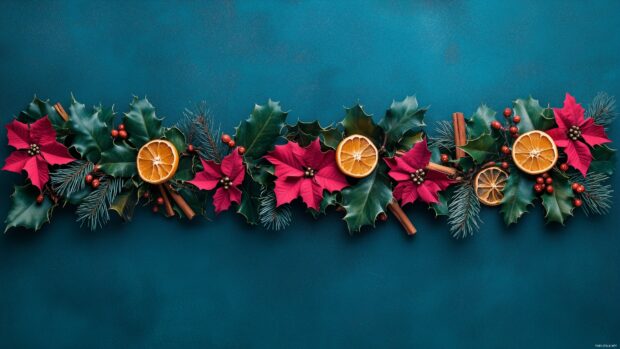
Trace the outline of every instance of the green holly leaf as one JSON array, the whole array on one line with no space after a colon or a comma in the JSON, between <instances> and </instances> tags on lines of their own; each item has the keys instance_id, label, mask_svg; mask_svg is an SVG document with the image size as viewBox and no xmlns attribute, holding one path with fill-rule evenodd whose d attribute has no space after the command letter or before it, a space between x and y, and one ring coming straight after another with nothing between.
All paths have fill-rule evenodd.
<instances>
[{"instance_id":1,"label":"green holly leaf","mask_svg":"<svg viewBox=\"0 0 620 349\"><path fill-rule=\"evenodd\" d=\"M135 96L130 106L130 111L125 114L124 123L126 129L128 133L128 139L135 147L139 148L151 140L158 139L162 137L163 130L161 125L162 123L162 119L157 117L156 115L154 106L145 98L141 99Z\"/></svg>"},{"instance_id":2,"label":"green holly leaf","mask_svg":"<svg viewBox=\"0 0 620 349\"><path fill-rule=\"evenodd\" d=\"M401 102L393 101L390 107L386 112L385 117L378 123L383 129L387 138L387 144L389 148L394 148L400 143L404 135L408 132L419 132L425 125L424 118L427 108L419 108L417 100L415 96L408 96Z\"/></svg>"},{"instance_id":3,"label":"green holly leaf","mask_svg":"<svg viewBox=\"0 0 620 349\"><path fill-rule=\"evenodd\" d=\"M179 153L179 154L183 152L187 149L187 144L185 136L177 127L167 128L164 132L164 138L172 143L175 147Z\"/></svg>"},{"instance_id":4,"label":"green holly leaf","mask_svg":"<svg viewBox=\"0 0 620 349\"><path fill-rule=\"evenodd\" d=\"M590 165L589 171L594 172L599 172L604 173L608 175L612 175L615 169L616 160L615 157L616 150L612 149L606 145L594 146L591 151L593 159Z\"/></svg>"},{"instance_id":5,"label":"green holly leaf","mask_svg":"<svg viewBox=\"0 0 620 349\"><path fill-rule=\"evenodd\" d=\"M526 99L517 99L513 104L513 115L518 115L522 118L518 125L520 133L528 132L534 130L546 130L553 127L555 121L553 112L550 108L545 109L541 107L538 100L534 99L531 96Z\"/></svg>"},{"instance_id":6,"label":"green holly leaf","mask_svg":"<svg viewBox=\"0 0 620 349\"><path fill-rule=\"evenodd\" d=\"M139 190L128 181L128 185L126 185L126 189L122 192L116 196L114 200L110 206L110 209L116 212L120 216L123 221L130 221L133 217L134 211L140 197Z\"/></svg>"},{"instance_id":7,"label":"green holly leaf","mask_svg":"<svg viewBox=\"0 0 620 349\"><path fill-rule=\"evenodd\" d=\"M398 145L399 150L410 150L416 143L421 142L424 138L424 132L407 131L401 139Z\"/></svg>"},{"instance_id":8,"label":"green holly leaf","mask_svg":"<svg viewBox=\"0 0 620 349\"><path fill-rule=\"evenodd\" d=\"M259 197L252 194L244 191L242 194L241 204L239 206L237 212L243 216L248 224L253 225L257 225L259 222L259 215L258 211L259 203Z\"/></svg>"},{"instance_id":9,"label":"green holly leaf","mask_svg":"<svg viewBox=\"0 0 620 349\"><path fill-rule=\"evenodd\" d=\"M448 216L449 210L449 200L454 190L454 186L452 186L447 189L438 193L439 202L430 204L429 206L435 213L435 217L444 216Z\"/></svg>"},{"instance_id":10,"label":"green holly leaf","mask_svg":"<svg viewBox=\"0 0 620 349\"><path fill-rule=\"evenodd\" d=\"M502 207L500 211L502 213L505 224L509 225L517 222L522 215L527 212L527 208L529 205L533 205L533 202L536 197L534 190L533 191L534 182L528 177L521 175L516 168L513 168L508 178L506 185L503 190L504 196L502 200Z\"/></svg>"},{"instance_id":11,"label":"green holly leaf","mask_svg":"<svg viewBox=\"0 0 620 349\"><path fill-rule=\"evenodd\" d=\"M249 118L241 122L236 129L235 141L237 145L246 147L244 158L249 159L258 159L272 149L276 141L280 135L288 113L283 112L278 102L269 100L266 106L258 105L255 106Z\"/></svg>"},{"instance_id":12,"label":"green holly leaf","mask_svg":"<svg viewBox=\"0 0 620 349\"><path fill-rule=\"evenodd\" d=\"M103 152L101 156L100 167L103 172L114 177L132 177L137 171L136 163L137 149L130 146L125 142L118 144L114 144L110 149Z\"/></svg>"},{"instance_id":13,"label":"green holly leaf","mask_svg":"<svg viewBox=\"0 0 620 349\"><path fill-rule=\"evenodd\" d=\"M336 138L338 143L342 138L342 133L332 126L322 127L318 121L306 122L299 121L294 125L286 125L285 137L290 141L296 142L303 147L307 146L319 136L323 142L327 138L332 146Z\"/></svg>"},{"instance_id":14,"label":"green holly leaf","mask_svg":"<svg viewBox=\"0 0 620 349\"><path fill-rule=\"evenodd\" d=\"M67 129L67 125L64 119L57 113L52 104L49 103L49 100L42 100L35 96L32 102L28 105L26 109L21 112L17 118L20 122L31 123L45 116L47 116L58 134L62 135L66 134Z\"/></svg>"},{"instance_id":15,"label":"green holly leaf","mask_svg":"<svg viewBox=\"0 0 620 349\"><path fill-rule=\"evenodd\" d=\"M367 177L362 179L354 185L346 188L342 191L343 205L347 213L344 219L347 223L350 234L351 233L360 231L363 226L370 225L374 227L377 216L383 212L392 199L392 192L389 179L383 174L387 172L385 164L380 163L376 170Z\"/></svg>"},{"instance_id":16,"label":"green holly leaf","mask_svg":"<svg viewBox=\"0 0 620 349\"><path fill-rule=\"evenodd\" d=\"M482 134L491 134L492 130L490 125L493 120L494 122L496 112L485 105L481 105L468 121L466 121L467 135L468 140L479 138Z\"/></svg>"},{"instance_id":17,"label":"green holly leaf","mask_svg":"<svg viewBox=\"0 0 620 349\"><path fill-rule=\"evenodd\" d=\"M322 215L326 214L327 209L331 206L335 206L340 204L342 200L341 197L341 193L336 191L331 193L324 189L323 195L323 199L322 199L318 210L308 209L313 218L317 219Z\"/></svg>"},{"instance_id":18,"label":"green holly leaf","mask_svg":"<svg viewBox=\"0 0 620 349\"><path fill-rule=\"evenodd\" d=\"M373 120L372 116L365 113L361 105L358 104L350 108L346 108L345 116L342 122L341 122L344 127L346 135L361 134L371 139L375 144L379 144L380 139L382 135L382 131L381 128L377 126Z\"/></svg>"},{"instance_id":19,"label":"green holly leaf","mask_svg":"<svg viewBox=\"0 0 620 349\"><path fill-rule=\"evenodd\" d=\"M96 163L100 160L101 153L107 150L111 147L113 142L110 134L112 125L111 121L114 116L113 108L108 109L98 106L89 111L84 104L79 103L74 97L69 108L70 118L68 124L70 129L74 135L73 146L80 155L91 162Z\"/></svg>"},{"instance_id":20,"label":"green holly leaf","mask_svg":"<svg viewBox=\"0 0 620 349\"><path fill-rule=\"evenodd\" d=\"M22 227L27 229L38 230L44 223L49 222L54 206L55 206L48 196L45 196L44 201L40 204L36 203L36 199L41 192L35 186L28 184L27 185L14 187L14 192L11 196L11 203L7 217L5 221L6 225L5 230L5 234L11 227Z\"/></svg>"},{"instance_id":21,"label":"green holly leaf","mask_svg":"<svg viewBox=\"0 0 620 349\"><path fill-rule=\"evenodd\" d=\"M550 194L546 193L541 196L543 205L546 211L546 218L547 222L556 222L563 224L567 217L572 215L573 207L572 200L574 197L572 189L568 179L562 176L554 174L552 175L554 192Z\"/></svg>"},{"instance_id":22,"label":"green holly leaf","mask_svg":"<svg viewBox=\"0 0 620 349\"><path fill-rule=\"evenodd\" d=\"M487 159L498 153L497 152L497 145L495 140L489 133L484 133L477 138L468 140L467 144L459 148L463 149L468 155L470 155L476 164L482 164Z\"/></svg>"},{"instance_id":23,"label":"green holly leaf","mask_svg":"<svg viewBox=\"0 0 620 349\"><path fill-rule=\"evenodd\" d=\"M194 156L182 156L179 161L179 164L176 172L174 176L174 180L187 181L193 179L195 175L194 169L196 164Z\"/></svg>"}]
</instances>

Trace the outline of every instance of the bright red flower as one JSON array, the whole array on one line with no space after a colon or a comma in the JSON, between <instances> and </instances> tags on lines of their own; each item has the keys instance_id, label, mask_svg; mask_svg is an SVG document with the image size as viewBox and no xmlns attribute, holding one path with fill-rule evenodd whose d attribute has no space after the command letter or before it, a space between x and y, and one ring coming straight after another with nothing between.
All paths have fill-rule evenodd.
<instances>
[{"instance_id":1,"label":"bright red flower","mask_svg":"<svg viewBox=\"0 0 620 349\"><path fill-rule=\"evenodd\" d=\"M8 140L8 144L17 149L5 160L5 164L2 170L18 173L25 170L33 185L37 187L41 190L49 179L49 174L48 165L61 165L69 163L75 160L69 153L67 147L56 141L56 133L52 125L47 116L46 116L30 124L26 124L15 120L6 125Z\"/></svg>"},{"instance_id":2,"label":"bright red flower","mask_svg":"<svg viewBox=\"0 0 620 349\"><path fill-rule=\"evenodd\" d=\"M220 164L210 161L201 160L203 167L203 171L197 173L194 179L188 182L203 190L211 190L218 187L213 197L213 203L215 207L215 212L218 213L227 210L233 202L240 204L242 193L238 186L242 184L245 176L245 168L243 164L242 158L237 151L233 151L225 157Z\"/></svg>"},{"instance_id":3,"label":"bright red flower","mask_svg":"<svg viewBox=\"0 0 620 349\"><path fill-rule=\"evenodd\" d=\"M426 139L414 145L414 147L401 156L385 160L390 169L388 175L398 182L393 192L394 197L401 202L401 205L415 202L418 198L427 203L435 203L439 201L438 192L447 188L453 182L446 175L437 171L426 169L430 161L431 153L428 148Z\"/></svg>"},{"instance_id":4,"label":"bright red flower","mask_svg":"<svg viewBox=\"0 0 620 349\"><path fill-rule=\"evenodd\" d=\"M275 173L276 179L275 183L276 207L288 203L300 196L304 203L311 209L318 210L322 199L324 190L331 192L341 190L349 185L346 178L337 167L333 150L322 152L318 138L304 149L294 142L289 142L283 145L276 146L265 158L275 166Z\"/></svg>"},{"instance_id":5,"label":"bright red flower","mask_svg":"<svg viewBox=\"0 0 620 349\"><path fill-rule=\"evenodd\" d=\"M592 160L592 156L588 145L593 146L611 142L607 137L603 126L594 124L594 118L589 118L585 119L583 107L577 103L574 97L567 93L565 99L563 108L554 108L555 120L559 127L546 131L553 139L557 146L563 148L567 156L567 163L581 172L584 177L585 177Z\"/></svg>"}]
</instances>

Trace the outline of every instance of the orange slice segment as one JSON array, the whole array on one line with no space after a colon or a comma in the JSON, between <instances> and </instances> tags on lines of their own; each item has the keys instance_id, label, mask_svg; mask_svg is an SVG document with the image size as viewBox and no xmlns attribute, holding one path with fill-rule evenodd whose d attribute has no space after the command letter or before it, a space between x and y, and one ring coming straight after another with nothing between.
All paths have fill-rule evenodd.
<instances>
[{"instance_id":1,"label":"orange slice segment","mask_svg":"<svg viewBox=\"0 0 620 349\"><path fill-rule=\"evenodd\" d=\"M377 148L368 137L360 135L351 135L340 142L336 151L336 161L339 168L345 175L356 178L362 178L368 176L377 166L379 157Z\"/></svg>"},{"instance_id":2,"label":"orange slice segment","mask_svg":"<svg viewBox=\"0 0 620 349\"><path fill-rule=\"evenodd\" d=\"M138 174L143 181L152 184L159 184L167 181L173 177L177 170L179 162L179 155L177 150L171 142L164 140L153 140L141 147L137 156L137 166Z\"/></svg>"},{"instance_id":3,"label":"orange slice segment","mask_svg":"<svg viewBox=\"0 0 620 349\"><path fill-rule=\"evenodd\" d=\"M558 158L558 150L553 140L549 135L541 131L535 130L523 134L517 138L513 145L512 154L513 161L518 168L524 172L532 175L539 174L549 171L555 164Z\"/></svg>"},{"instance_id":4,"label":"orange slice segment","mask_svg":"<svg viewBox=\"0 0 620 349\"><path fill-rule=\"evenodd\" d=\"M477 198L478 197L479 201L488 206L496 206L500 204L503 198L503 190L506 184L508 178L508 174L498 167L494 166L481 170L474 179L474 187Z\"/></svg>"}]
</instances>

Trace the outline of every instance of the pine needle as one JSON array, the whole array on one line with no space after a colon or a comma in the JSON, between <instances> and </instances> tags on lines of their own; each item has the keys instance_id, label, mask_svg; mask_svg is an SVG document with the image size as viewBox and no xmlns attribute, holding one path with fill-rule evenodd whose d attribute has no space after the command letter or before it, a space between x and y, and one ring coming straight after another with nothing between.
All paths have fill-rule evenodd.
<instances>
[{"instance_id":1,"label":"pine needle","mask_svg":"<svg viewBox=\"0 0 620 349\"><path fill-rule=\"evenodd\" d=\"M259 198L259 215L261 223L267 230L281 230L290 225L292 218L292 214L289 206L284 206L276 207L276 200L275 193L271 190L263 189Z\"/></svg>"},{"instance_id":2,"label":"pine needle","mask_svg":"<svg viewBox=\"0 0 620 349\"><path fill-rule=\"evenodd\" d=\"M451 152L455 150L456 146L454 140L454 130L453 125L451 122L443 120L437 122L433 132L435 136L429 138L429 147L436 147Z\"/></svg>"},{"instance_id":3,"label":"pine needle","mask_svg":"<svg viewBox=\"0 0 620 349\"><path fill-rule=\"evenodd\" d=\"M595 97L592 102L588 107L587 113L590 117L594 118L594 122L599 125L603 126L607 129L616 117L615 102L615 98L611 96L604 92L599 92Z\"/></svg>"},{"instance_id":4,"label":"pine needle","mask_svg":"<svg viewBox=\"0 0 620 349\"><path fill-rule=\"evenodd\" d=\"M481 223L480 214L480 203L475 193L474 187L469 183L464 183L457 186L448 207L448 222L453 237L458 239L467 237L472 235L478 230Z\"/></svg>"},{"instance_id":5,"label":"pine needle","mask_svg":"<svg viewBox=\"0 0 620 349\"><path fill-rule=\"evenodd\" d=\"M77 160L64 167L62 167L55 170L50 174L50 180L53 190L59 195L66 198L83 189L86 184L84 179L87 174L93 171L94 165L93 163L85 160Z\"/></svg>"},{"instance_id":6,"label":"pine needle","mask_svg":"<svg viewBox=\"0 0 620 349\"><path fill-rule=\"evenodd\" d=\"M612 187L609 183L610 178L607 174L599 172L590 172L585 179L577 172L570 174L570 182L575 182L582 183L586 189L586 190L581 196L583 204L581 207L586 215L586 216L595 215L604 215L609 213L611 209L613 196L613 191Z\"/></svg>"},{"instance_id":7,"label":"pine needle","mask_svg":"<svg viewBox=\"0 0 620 349\"><path fill-rule=\"evenodd\" d=\"M118 194L121 192L124 182L121 178L115 178L103 177L98 188L94 189L82 202L78 207L76 212L78 216L77 221L81 223L81 227L85 222L92 231L106 224L110 220L109 212L109 208Z\"/></svg>"},{"instance_id":8,"label":"pine needle","mask_svg":"<svg viewBox=\"0 0 620 349\"><path fill-rule=\"evenodd\" d=\"M195 147L203 159L220 162L224 151L223 145L219 139L221 131L221 124L216 124L215 120L209 111L205 102L201 102L195 106L193 110L185 109L184 113L184 118L178 122L176 126L185 134L187 142Z\"/></svg>"}]
</instances>

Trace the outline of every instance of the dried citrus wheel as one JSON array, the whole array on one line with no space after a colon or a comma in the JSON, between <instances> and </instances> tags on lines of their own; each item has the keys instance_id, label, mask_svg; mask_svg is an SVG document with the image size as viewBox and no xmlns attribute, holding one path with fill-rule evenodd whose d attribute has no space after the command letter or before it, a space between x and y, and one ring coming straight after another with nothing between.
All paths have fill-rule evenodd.
<instances>
[{"instance_id":1,"label":"dried citrus wheel","mask_svg":"<svg viewBox=\"0 0 620 349\"><path fill-rule=\"evenodd\" d=\"M172 178L177 170L179 162L179 155L177 150L171 142L164 140L153 140L141 147L137 156L137 166L138 174L142 180L148 183L155 184L160 184Z\"/></svg>"},{"instance_id":2,"label":"dried citrus wheel","mask_svg":"<svg viewBox=\"0 0 620 349\"><path fill-rule=\"evenodd\" d=\"M503 199L503 195L502 191L506 184L508 178L508 174L498 167L494 166L482 170L477 174L474 180L474 188L479 201L486 205L493 206L499 205Z\"/></svg>"},{"instance_id":3,"label":"dried citrus wheel","mask_svg":"<svg viewBox=\"0 0 620 349\"><path fill-rule=\"evenodd\" d=\"M355 134L343 139L339 144L336 151L336 161L339 168L345 175L356 178L362 178L367 176L376 168L378 161L378 151L377 149L370 139L364 136Z\"/></svg>"},{"instance_id":4,"label":"dried citrus wheel","mask_svg":"<svg viewBox=\"0 0 620 349\"><path fill-rule=\"evenodd\" d=\"M554 166L558 158L558 150L553 140L549 135L541 131L535 130L523 134L517 138L513 145L512 154L513 161L519 169L529 174L538 174L546 172Z\"/></svg>"}]
</instances>

